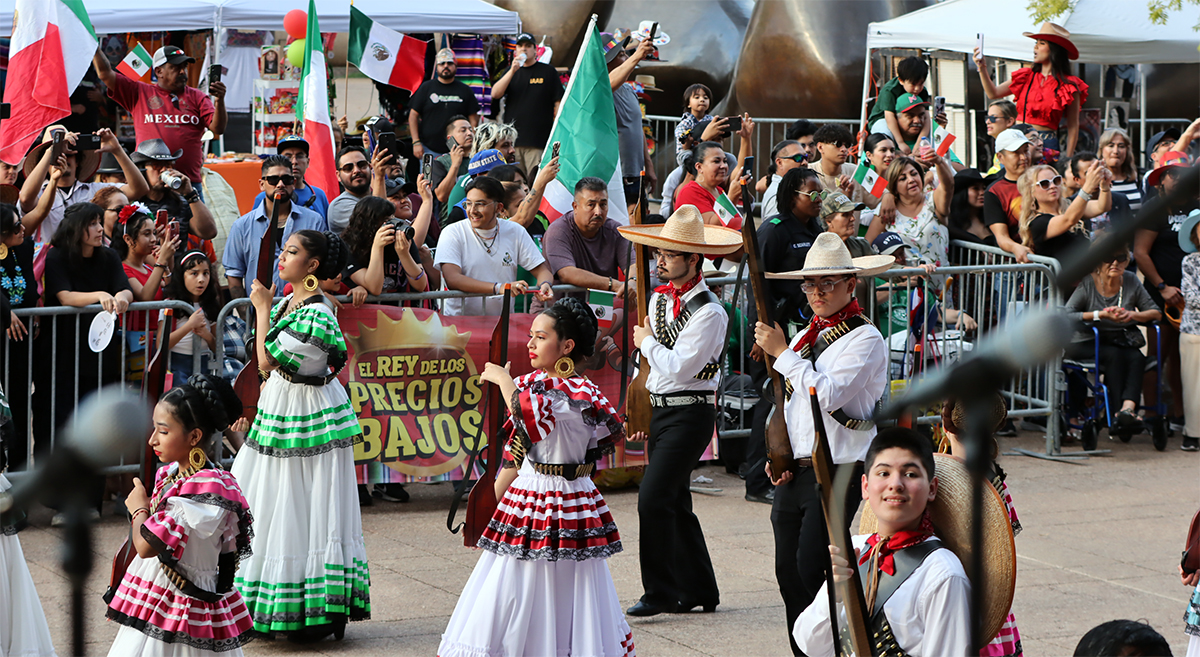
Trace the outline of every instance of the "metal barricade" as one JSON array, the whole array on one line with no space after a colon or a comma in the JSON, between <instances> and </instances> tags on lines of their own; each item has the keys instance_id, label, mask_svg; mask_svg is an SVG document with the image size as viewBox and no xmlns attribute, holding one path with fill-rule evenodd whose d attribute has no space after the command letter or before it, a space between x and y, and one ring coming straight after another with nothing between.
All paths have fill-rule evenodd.
<instances>
[{"instance_id":1,"label":"metal barricade","mask_svg":"<svg viewBox=\"0 0 1200 657\"><path fill-rule=\"evenodd\" d=\"M130 347L130 339L138 334L148 335L157 324L160 311L172 308L178 321L185 321L194 312L193 305L180 301L133 302L120 317L109 346L93 356L86 342L91 318L103 310L98 304L82 307L61 306L15 309L14 313L28 329L28 334L21 342L5 339L3 385L14 413L14 421L24 425L14 427L20 453L9 452L10 470L6 475L15 482L26 475L36 464L36 458L50 453L55 447L59 427L77 407L80 399L100 386L111 383L137 384L155 342L147 337L140 349ZM123 461L119 465L101 469L101 475L138 472L142 464ZM193 348L193 371L202 371L202 350ZM14 368L14 358L25 366ZM61 385L72 385L68 395ZM130 374L139 375L134 382L130 380ZM141 365L135 361L146 358Z\"/></svg>"}]
</instances>

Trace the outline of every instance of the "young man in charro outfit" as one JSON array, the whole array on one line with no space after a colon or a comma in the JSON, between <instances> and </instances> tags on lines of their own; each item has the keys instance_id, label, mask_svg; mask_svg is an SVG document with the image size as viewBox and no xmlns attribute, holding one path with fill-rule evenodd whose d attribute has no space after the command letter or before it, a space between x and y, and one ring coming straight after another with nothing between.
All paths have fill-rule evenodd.
<instances>
[{"instance_id":1,"label":"young man in charro outfit","mask_svg":"<svg viewBox=\"0 0 1200 657\"><path fill-rule=\"evenodd\" d=\"M626 612L634 617L688 611L698 606L710 613L719 604L719 592L700 523L693 511L689 487L691 474L710 441L715 427L715 392L728 319L720 300L707 289L701 275L703 255L724 255L740 249L743 240L737 230L705 225L698 210L689 204L678 208L663 225L620 227L620 231L629 241L655 248L657 277L667 283L657 288L649 300L649 316L644 324L633 329L634 346L641 350L642 363L650 368L647 386L651 396L652 417L647 445L649 459L639 491L640 559L644 596ZM630 440L647 440L646 435L634 434Z\"/></svg>"},{"instance_id":2,"label":"young man in charro outfit","mask_svg":"<svg viewBox=\"0 0 1200 657\"><path fill-rule=\"evenodd\" d=\"M758 321L755 331L756 344L775 359L774 368L783 376L785 388L785 418L796 464L773 482L776 486L771 517L775 539L775 572L784 603L793 655L805 655L792 638L790 629L798 616L813 600L824 581L828 539L812 459L814 433L809 388L815 386L821 408L828 413L824 426L834 464L853 468L861 475L863 458L876 431L870 417L887 384L887 347L880 333L863 314L853 294L859 276L869 276L888 268L894 259L890 256L867 256L852 259L844 243L835 233L820 233L809 250L802 270L766 276L770 278L799 278L814 315L808 327L788 343L781 329ZM849 495L845 505L845 522L851 521L859 502Z\"/></svg>"},{"instance_id":3,"label":"young man in charro outfit","mask_svg":"<svg viewBox=\"0 0 1200 657\"><path fill-rule=\"evenodd\" d=\"M857 567L864 587L868 620L867 634L873 657L933 657L979 654L971 649L970 582L958 557L938 539L928 508L940 492L931 440L909 428L884 429L872 442L864 460L869 467L861 479L861 493L876 518L876 534L855 536L852 543L858 554L853 566L834 545L829 546L837 582L851 577L851 567ZM834 657L828 588L824 584L811 604L792 626L794 640L810 657ZM983 615L1007 611L992 605ZM970 500L960 500L958 508L966 512ZM955 465L951 458L939 462L946 467Z\"/></svg>"}]
</instances>

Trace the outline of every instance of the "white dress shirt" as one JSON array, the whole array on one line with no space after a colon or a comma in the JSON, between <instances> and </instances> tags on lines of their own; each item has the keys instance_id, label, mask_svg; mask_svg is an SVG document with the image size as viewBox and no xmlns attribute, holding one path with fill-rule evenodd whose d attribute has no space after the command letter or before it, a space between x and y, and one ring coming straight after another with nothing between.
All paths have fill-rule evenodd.
<instances>
[{"instance_id":1,"label":"white dress shirt","mask_svg":"<svg viewBox=\"0 0 1200 657\"><path fill-rule=\"evenodd\" d=\"M870 419L887 385L887 347L880 333L872 324L856 328L828 346L816 360L816 367L789 347L775 361L774 368L792 384L794 392L785 409L785 418L795 458L812 457L814 437L813 419L808 389L815 386L821 410L825 413L825 430L834 463L839 464L863 460L876 431L874 427L864 431L850 430L830 416L830 412L841 409L852 419ZM803 331L792 340L790 347L795 347L803 335Z\"/></svg>"},{"instance_id":2,"label":"white dress shirt","mask_svg":"<svg viewBox=\"0 0 1200 657\"><path fill-rule=\"evenodd\" d=\"M970 583L958 558L949 549L939 549L928 555L917 569L901 584L884 604L883 609L900 648L913 657L959 657L975 653L971 649ZM834 657L834 647L830 625L827 584L822 586L814 601L797 619L792 629L794 640L804 653L813 657ZM867 536L853 536L854 547L861 548L866 542ZM839 615L845 616L839 603Z\"/></svg>"},{"instance_id":3,"label":"white dress shirt","mask_svg":"<svg viewBox=\"0 0 1200 657\"><path fill-rule=\"evenodd\" d=\"M728 317L723 305L710 303L703 306L692 315L677 338L673 349L669 349L657 341L652 334L643 341L641 347L642 356L651 368L647 383L648 392L659 394L687 391L711 392L716 390L719 377L700 379L694 378L707 364L718 362L725 342ZM657 333L655 310L661 293L653 293L649 301L649 320L651 329ZM680 308L684 308L693 297L708 289L702 281L682 296ZM668 323L673 322L676 316L672 301L668 298L665 316Z\"/></svg>"}]
</instances>

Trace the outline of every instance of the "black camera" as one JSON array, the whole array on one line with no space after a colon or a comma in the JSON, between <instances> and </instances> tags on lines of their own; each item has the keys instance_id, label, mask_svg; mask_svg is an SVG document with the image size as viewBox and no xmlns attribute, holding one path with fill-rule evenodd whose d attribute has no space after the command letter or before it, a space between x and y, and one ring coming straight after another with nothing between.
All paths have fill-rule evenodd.
<instances>
[{"instance_id":1,"label":"black camera","mask_svg":"<svg viewBox=\"0 0 1200 657\"><path fill-rule=\"evenodd\" d=\"M388 221L395 229L397 233L402 233L410 242L414 239L415 233L415 229L411 221L395 217L388 220Z\"/></svg>"}]
</instances>

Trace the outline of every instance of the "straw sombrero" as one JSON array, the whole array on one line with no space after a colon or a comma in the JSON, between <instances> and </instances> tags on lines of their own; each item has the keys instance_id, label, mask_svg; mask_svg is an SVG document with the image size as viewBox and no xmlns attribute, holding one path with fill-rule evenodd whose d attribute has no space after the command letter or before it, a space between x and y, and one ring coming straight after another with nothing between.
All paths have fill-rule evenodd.
<instances>
[{"instance_id":1,"label":"straw sombrero","mask_svg":"<svg viewBox=\"0 0 1200 657\"><path fill-rule=\"evenodd\" d=\"M840 237L830 231L819 234L805 257L804 269L778 273L766 273L766 279L796 279L844 274L855 274L859 276L870 276L886 270L894 263L895 259L892 255L876 255L851 258L849 251Z\"/></svg>"},{"instance_id":2,"label":"straw sombrero","mask_svg":"<svg viewBox=\"0 0 1200 657\"><path fill-rule=\"evenodd\" d=\"M983 548L986 587L983 605L982 635L989 640L998 633L1011 608L1015 590L1016 570L1016 553L1011 524L1003 503L993 486L985 484L983 488ZM935 454L935 474L939 483L937 495L929 507L938 539L958 557L968 575L973 551L971 543L972 518L971 476L962 462L948 455ZM859 532L868 535L876 532L877 520L869 504L863 506Z\"/></svg>"},{"instance_id":3,"label":"straw sombrero","mask_svg":"<svg viewBox=\"0 0 1200 657\"><path fill-rule=\"evenodd\" d=\"M1038 33L1024 32L1023 36L1033 39L1047 41L1063 47L1066 51L1070 60L1076 60L1080 56L1077 48L1070 39L1070 32L1061 26L1048 21L1043 23Z\"/></svg>"},{"instance_id":4,"label":"straw sombrero","mask_svg":"<svg viewBox=\"0 0 1200 657\"><path fill-rule=\"evenodd\" d=\"M683 205L674 211L664 224L652 225L620 226L618 231L631 242L657 248L707 255L725 255L735 252L743 246L743 240L740 233L732 229L719 226L705 225L698 209L691 205Z\"/></svg>"},{"instance_id":5,"label":"straw sombrero","mask_svg":"<svg viewBox=\"0 0 1200 657\"><path fill-rule=\"evenodd\" d=\"M55 124L47 127L43 132L42 140L29 150L22 163L22 169L26 177L30 176L34 168L40 160L46 150L52 146L52 130L66 130L64 126ZM78 164L76 172L76 179L82 181L90 179L99 167L101 154L99 150L86 150L79 152Z\"/></svg>"}]
</instances>

